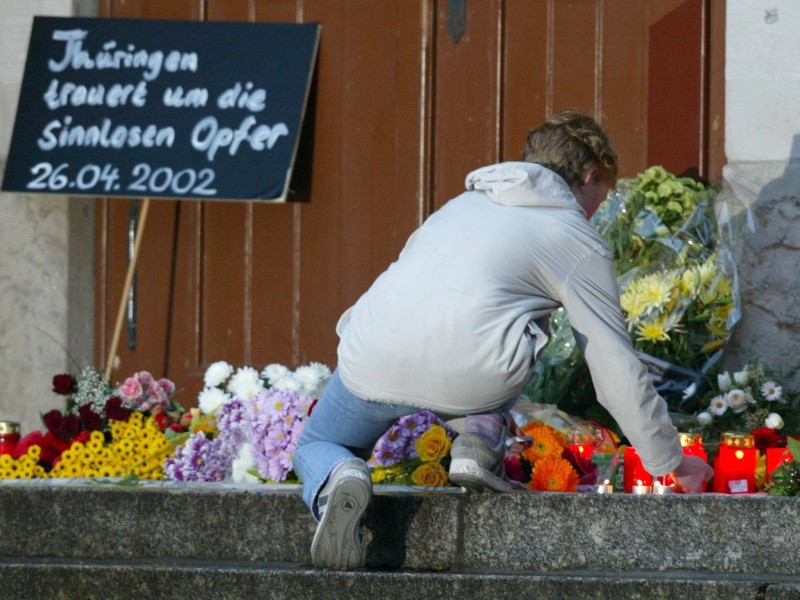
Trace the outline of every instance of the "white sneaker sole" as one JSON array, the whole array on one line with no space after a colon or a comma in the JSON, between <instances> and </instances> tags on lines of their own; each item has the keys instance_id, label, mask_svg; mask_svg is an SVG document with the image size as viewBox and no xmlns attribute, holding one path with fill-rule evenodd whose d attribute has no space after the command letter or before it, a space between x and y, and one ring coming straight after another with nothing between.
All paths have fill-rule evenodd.
<instances>
[{"instance_id":1,"label":"white sneaker sole","mask_svg":"<svg viewBox=\"0 0 800 600\"><path fill-rule=\"evenodd\" d=\"M488 489L499 492L511 492L514 488L509 482L480 467L474 460L468 459L452 459L449 471L449 478L451 482L455 484L473 491L482 492Z\"/></svg>"},{"instance_id":2,"label":"white sneaker sole","mask_svg":"<svg viewBox=\"0 0 800 600\"><path fill-rule=\"evenodd\" d=\"M329 495L325 511L317 527L311 546L311 553L314 566L318 568L337 570L349 570L363 566L365 562L365 552L360 525L363 516L369 504L372 495L371 482L367 480L368 476L359 470L354 469L341 473L339 480Z\"/></svg>"}]
</instances>

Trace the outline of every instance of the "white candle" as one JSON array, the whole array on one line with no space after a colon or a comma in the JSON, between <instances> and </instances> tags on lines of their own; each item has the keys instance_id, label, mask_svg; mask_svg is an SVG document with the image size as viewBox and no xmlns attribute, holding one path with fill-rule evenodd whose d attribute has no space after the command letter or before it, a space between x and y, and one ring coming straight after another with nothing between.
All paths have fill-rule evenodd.
<instances>
[{"instance_id":1,"label":"white candle","mask_svg":"<svg viewBox=\"0 0 800 600\"><path fill-rule=\"evenodd\" d=\"M673 487L670 485L664 485L657 481L656 481L654 485L653 492L654 494L663 495L667 495L673 493Z\"/></svg>"},{"instance_id":2,"label":"white candle","mask_svg":"<svg viewBox=\"0 0 800 600\"><path fill-rule=\"evenodd\" d=\"M596 492L599 494L609 494L613 493L613 487L608 479L602 484L598 485Z\"/></svg>"},{"instance_id":3,"label":"white candle","mask_svg":"<svg viewBox=\"0 0 800 600\"><path fill-rule=\"evenodd\" d=\"M635 495L644 495L651 494L653 490L651 485L643 485L643 482L641 480L637 480L637 485L633 485L631 489L631 493Z\"/></svg>"}]
</instances>

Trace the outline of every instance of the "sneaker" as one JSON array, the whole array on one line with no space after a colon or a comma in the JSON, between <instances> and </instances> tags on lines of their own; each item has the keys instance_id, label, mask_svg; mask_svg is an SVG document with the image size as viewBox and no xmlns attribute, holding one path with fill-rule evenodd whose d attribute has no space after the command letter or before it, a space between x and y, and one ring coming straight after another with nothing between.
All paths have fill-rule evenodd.
<instances>
[{"instance_id":1,"label":"sneaker","mask_svg":"<svg viewBox=\"0 0 800 600\"><path fill-rule=\"evenodd\" d=\"M492 449L481 435L467 432L459 435L455 440L451 448L451 462L449 470L449 479L455 484L473 491L486 491L487 489L499 492L510 492L515 488L509 481L505 473L504 461L505 451L505 436L501 436L498 445Z\"/></svg>"},{"instance_id":2,"label":"sneaker","mask_svg":"<svg viewBox=\"0 0 800 600\"><path fill-rule=\"evenodd\" d=\"M362 537L362 518L369 504L372 494L372 483L369 470L363 460L351 458L342 462L332 473L319 494L317 502L320 518L311 546L312 562L318 568L341 570L355 569L365 564L365 550Z\"/></svg>"}]
</instances>

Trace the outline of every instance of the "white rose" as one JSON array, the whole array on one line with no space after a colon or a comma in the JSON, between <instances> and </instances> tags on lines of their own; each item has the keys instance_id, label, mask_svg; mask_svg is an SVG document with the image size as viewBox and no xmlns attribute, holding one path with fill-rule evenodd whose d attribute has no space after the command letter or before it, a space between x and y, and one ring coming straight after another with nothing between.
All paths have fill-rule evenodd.
<instances>
[{"instance_id":1,"label":"white rose","mask_svg":"<svg viewBox=\"0 0 800 600\"><path fill-rule=\"evenodd\" d=\"M773 429L780 429L784 426L784 422L781 416L777 413L770 413L766 418L764 423L766 427Z\"/></svg>"},{"instance_id":2,"label":"white rose","mask_svg":"<svg viewBox=\"0 0 800 600\"><path fill-rule=\"evenodd\" d=\"M702 411L696 415L697 421L701 426L705 426L709 424L713 421L713 417L710 413L706 411Z\"/></svg>"},{"instance_id":3,"label":"white rose","mask_svg":"<svg viewBox=\"0 0 800 600\"><path fill-rule=\"evenodd\" d=\"M732 384L730 375L726 372L718 374L717 379L718 377L718 384L720 391L725 392L730 391Z\"/></svg>"},{"instance_id":4,"label":"white rose","mask_svg":"<svg viewBox=\"0 0 800 600\"><path fill-rule=\"evenodd\" d=\"M747 409L748 403L747 396L744 391L737 389L733 389L728 392L727 397L728 405L736 414L743 412Z\"/></svg>"}]
</instances>

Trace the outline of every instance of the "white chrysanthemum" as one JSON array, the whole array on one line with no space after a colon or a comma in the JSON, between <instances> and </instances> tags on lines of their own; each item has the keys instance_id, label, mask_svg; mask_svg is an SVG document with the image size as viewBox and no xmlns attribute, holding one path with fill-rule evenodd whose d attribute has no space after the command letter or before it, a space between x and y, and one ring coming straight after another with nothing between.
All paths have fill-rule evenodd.
<instances>
[{"instance_id":1,"label":"white chrysanthemum","mask_svg":"<svg viewBox=\"0 0 800 600\"><path fill-rule=\"evenodd\" d=\"M259 483L259 478L248 471L257 470L258 466L252 452L252 444L248 443L244 443L241 447L237 458L233 460L231 467L231 474L233 482L242 483Z\"/></svg>"},{"instance_id":2,"label":"white chrysanthemum","mask_svg":"<svg viewBox=\"0 0 800 600\"><path fill-rule=\"evenodd\" d=\"M709 424L713 421L713 417L710 413L706 411L702 411L696 415L697 420L700 426L705 426Z\"/></svg>"},{"instance_id":3,"label":"white chrysanthemum","mask_svg":"<svg viewBox=\"0 0 800 600\"><path fill-rule=\"evenodd\" d=\"M299 385L299 392L304 395L310 396L316 391L320 383L320 375L317 369L309 365L297 368L294 373L294 378Z\"/></svg>"},{"instance_id":4,"label":"white chrysanthemum","mask_svg":"<svg viewBox=\"0 0 800 600\"><path fill-rule=\"evenodd\" d=\"M251 367L240 367L231 378L227 387L228 391L236 398L243 400L252 400L264 387L263 383L257 371Z\"/></svg>"},{"instance_id":5,"label":"white chrysanthemum","mask_svg":"<svg viewBox=\"0 0 800 600\"><path fill-rule=\"evenodd\" d=\"M233 372L233 367L225 361L217 361L210 365L204 375L204 383L206 387L215 387L223 384Z\"/></svg>"},{"instance_id":6,"label":"white chrysanthemum","mask_svg":"<svg viewBox=\"0 0 800 600\"><path fill-rule=\"evenodd\" d=\"M780 429L784 427L784 422L781 416L777 413L770 413L766 418L764 423L766 427L773 429Z\"/></svg>"},{"instance_id":7,"label":"white chrysanthemum","mask_svg":"<svg viewBox=\"0 0 800 600\"><path fill-rule=\"evenodd\" d=\"M262 371L261 376L268 381L269 386L274 386L276 382L292 374L291 371L284 365L278 363L274 363L265 367Z\"/></svg>"},{"instance_id":8,"label":"white chrysanthemum","mask_svg":"<svg viewBox=\"0 0 800 600\"><path fill-rule=\"evenodd\" d=\"M198 406L204 414L211 414L217 411L223 405L232 400L231 396L226 393L222 390L216 387L209 387L201 391L198 398Z\"/></svg>"},{"instance_id":9,"label":"white chrysanthemum","mask_svg":"<svg viewBox=\"0 0 800 600\"><path fill-rule=\"evenodd\" d=\"M740 389L733 389L728 392L726 396L728 407L732 409L736 414L743 412L747 409L748 402L747 397L744 391Z\"/></svg>"},{"instance_id":10,"label":"white chrysanthemum","mask_svg":"<svg viewBox=\"0 0 800 600\"><path fill-rule=\"evenodd\" d=\"M712 414L716 416L720 416L725 413L728 407L728 401L726 396L720 395L716 396L710 401L709 410Z\"/></svg>"},{"instance_id":11,"label":"white chrysanthemum","mask_svg":"<svg viewBox=\"0 0 800 600\"><path fill-rule=\"evenodd\" d=\"M761 387L761 392L765 399L769 401L777 401L781 400L782 396L782 387L778 385L773 381L769 380L764 383Z\"/></svg>"},{"instance_id":12,"label":"white chrysanthemum","mask_svg":"<svg viewBox=\"0 0 800 600\"><path fill-rule=\"evenodd\" d=\"M732 382L729 373L724 372L717 375L718 385L721 392L726 392L730 390L732 386Z\"/></svg>"},{"instance_id":13,"label":"white chrysanthemum","mask_svg":"<svg viewBox=\"0 0 800 600\"><path fill-rule=\"evenodd\" d=\"M277 390L294 391L301 393L301 385L292 374L290 371L287 375L277 380L272 383L272 387Z\"/></svg>"}]
</instances>

